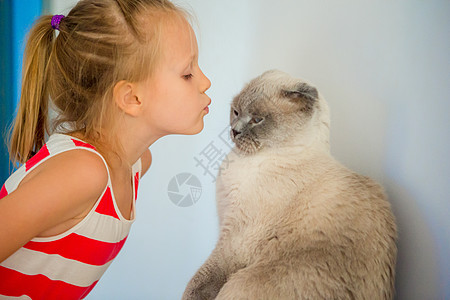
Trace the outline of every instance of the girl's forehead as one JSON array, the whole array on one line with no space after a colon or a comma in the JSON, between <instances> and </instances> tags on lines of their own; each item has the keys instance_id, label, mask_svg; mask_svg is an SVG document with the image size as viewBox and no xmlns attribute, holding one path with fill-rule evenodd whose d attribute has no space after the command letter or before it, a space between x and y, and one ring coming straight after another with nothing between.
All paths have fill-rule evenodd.
<instances>
[{"instance_id":1,"label":"girl's forehead","mask_svg":"<svg viewBox=\"0 0 450 300\"><path fill-rule=\"evenodd\" d=\"M195 34L191 26L187 21L183 19L184 20L178 20L174 22L168 23L166 27L167 28L166 32L171 35L174 35L180 38L183 37L186 39L196 39Z\"/></svg>"},{"instance_id":2,"label":"girl's forehead","mask_svg":"<svg viewBox=\"0 0 450 300\"><path fill-rule=\"evenodd\" d=\"M163 46L165 51L176 52L184 52L188 51L194 54L198 51L197 46L197 42L195 34L192 28L188 22L184 21L185 22L179 22L168 24L166 28L164 28L165 33L163 33Z\"/></svg>"}]
</instances>

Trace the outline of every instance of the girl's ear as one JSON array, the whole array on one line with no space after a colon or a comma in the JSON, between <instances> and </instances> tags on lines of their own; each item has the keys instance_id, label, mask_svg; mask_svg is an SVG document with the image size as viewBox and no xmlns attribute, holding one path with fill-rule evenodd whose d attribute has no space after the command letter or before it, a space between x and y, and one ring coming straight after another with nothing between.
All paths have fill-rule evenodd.
<instances>
[{"instance_id":1,"label":"girl's ear","mask_svg":"<svg viewBox=\"0 0 450 300\"><path fill-rule=\"evenodd\" d=\"M129 115L133 116L137 116L142 106L142 103L138 97L136 93L136 86L133 84L124 80L123 80L116 83L113 90L113 98L115 102L123 112Z\"/></svg>"}]
</instances>

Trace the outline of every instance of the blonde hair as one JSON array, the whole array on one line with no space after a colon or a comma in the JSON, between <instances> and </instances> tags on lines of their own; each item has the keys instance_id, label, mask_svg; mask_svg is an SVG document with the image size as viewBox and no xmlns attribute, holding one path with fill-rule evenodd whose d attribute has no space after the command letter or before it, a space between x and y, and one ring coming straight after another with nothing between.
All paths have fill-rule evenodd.
<instances>
[{"instance_id":1,"label":"blonde hair","mask_svg":"<svg viewBox=\"0 0 450 300\"><path fill-rule=\"evenodd\" d=\"M24 163L45 144L45 135L57 130L66 133L81 132L87 141L95 141L98 150L109 148L116 154L121 154L121 145L114 138L117 131L114 120L119 109L112 99L112 92L115 84L122 80L137 82L151 76L156 67L161 55L160 41L163 23L174 16L186 19L188 13L166 0L81 0L60 23L58 37L50 24L52 16L42 16L30 31L24 55L21 97L18 111L10 137L10 159L14 162ZM57 115L49 129L49 99ZM107 132L101 128L108 128Z\"/></svg>"}]
</instances>

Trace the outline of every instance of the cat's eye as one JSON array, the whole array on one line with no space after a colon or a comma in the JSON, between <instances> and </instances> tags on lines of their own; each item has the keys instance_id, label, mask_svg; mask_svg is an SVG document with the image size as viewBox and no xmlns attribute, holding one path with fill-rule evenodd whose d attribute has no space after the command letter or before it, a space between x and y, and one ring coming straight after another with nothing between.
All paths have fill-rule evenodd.
<instances>
[{"instance_id":1,"label":"cat's eye","mask_svg":"<svg viewBox=\"0 0 450 300\"><path fill-rule=\"evenodd\" d=\"M256 124L257 124L263 121L263 118L257 117L255 117L251 119L251 123Z\"/></svg>"},{"instance_id":2,"label":"cat's eye","mask_svg":"<svg viewBox=\"0 0 450 300\"><path fill-rule=\"evenodd\" d=\"M233 110L234 115L236 116L240 115L239 114L237 110Z\"/></svg>"}]
</instances>

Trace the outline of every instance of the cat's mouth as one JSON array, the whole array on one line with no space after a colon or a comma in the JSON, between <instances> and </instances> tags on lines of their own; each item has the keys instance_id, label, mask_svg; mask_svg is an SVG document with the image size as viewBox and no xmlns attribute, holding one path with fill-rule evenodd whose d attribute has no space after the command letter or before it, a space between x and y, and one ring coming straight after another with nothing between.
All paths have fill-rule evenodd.
<instances>
[{"instance_id":1,"label":"cat's mouth","mask_svg":"<svg viewBox=\"0 0 450 300\"><path fill-rule=\"evenodd\" d=\"M258 141L245 136L240 135L236 137L232 136L231 134L231 139L235 144L240 153L245 154L253 154L257 152L262 146L262 144Z\"/></svg>"}]
</instances>

